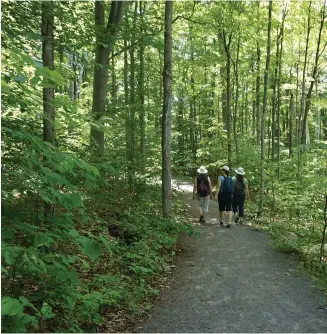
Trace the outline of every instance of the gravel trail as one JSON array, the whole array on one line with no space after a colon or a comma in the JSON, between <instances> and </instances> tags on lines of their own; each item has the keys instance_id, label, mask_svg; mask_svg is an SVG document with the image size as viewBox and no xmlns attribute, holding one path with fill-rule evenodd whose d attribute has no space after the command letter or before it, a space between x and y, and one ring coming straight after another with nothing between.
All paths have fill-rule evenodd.
<instances>
[{"instance_id":1,"label":"gravel trail","mask_svg":"<svg viewBox=\"0 0 327 334\"><path fill-rule=\"evenodd\" d=\"M208 217L206 223L199 226L201 236L184 238L185 248L182 254L178 257L170 289L163 292L158 302L150 312L149 318L144 322L140 332L149 333L187 333L248 332L327 333L327 310L323 305L325 298L322 292L313 286L313 282L297 270L297 262L293 257L282 253L272 248L270 244L269 237L265 234L250 230L248 226L242 225L236 225L229 229L218 226L218 214L217 203L211 201ZM197 221L198 214L196 206L196 201L192 201L191 185L186 183L181 186L184 191L184 199L190 206L190 215L193 222Z\"/></svg>"}]
</instances>

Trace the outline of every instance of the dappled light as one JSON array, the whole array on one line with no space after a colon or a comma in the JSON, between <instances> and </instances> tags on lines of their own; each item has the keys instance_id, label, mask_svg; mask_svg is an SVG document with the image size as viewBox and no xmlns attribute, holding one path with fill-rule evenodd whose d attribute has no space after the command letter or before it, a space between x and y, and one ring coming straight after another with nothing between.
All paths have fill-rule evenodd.
<instances>
[{"instance_id":1,"label":"dappled light","mask_svg":"<svg viewBox=\"0 0 327 334\"><path fill-rule=\"evenodd\" d=\"M286 265L297 267L290 254L297 254L302 266L326 288L327 174L327 50L326 1L108 1L12 1L1 1L1 171L2 333L76 333L139 332L143 321L175 282L177 287L146 328L155 332L326 332L325 304L318 306L319 292L310 290L308 281L302 281Z\"/></svg>"}]
</instances>

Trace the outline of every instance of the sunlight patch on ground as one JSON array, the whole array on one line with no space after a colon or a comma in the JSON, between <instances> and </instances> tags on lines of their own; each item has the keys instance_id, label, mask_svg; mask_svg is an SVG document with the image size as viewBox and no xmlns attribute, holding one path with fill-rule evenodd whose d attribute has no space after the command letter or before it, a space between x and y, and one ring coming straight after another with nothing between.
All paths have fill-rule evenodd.
<instances>
[{"instance_id":1,"label":"sunlight patch on ground","mask_svg":"<svg viewBox=\"0 0 327 334\"><path fill-rule=\"evenodd\" d=\"M193 184L189 182L180 181L175 179L172 179L171 182L171 188L174 190L185 192L193 192ZM146 183L152 185L162 185L162 182L160 177L150 177L152 178L147 178Z\"/></svg>"}]
</instances>

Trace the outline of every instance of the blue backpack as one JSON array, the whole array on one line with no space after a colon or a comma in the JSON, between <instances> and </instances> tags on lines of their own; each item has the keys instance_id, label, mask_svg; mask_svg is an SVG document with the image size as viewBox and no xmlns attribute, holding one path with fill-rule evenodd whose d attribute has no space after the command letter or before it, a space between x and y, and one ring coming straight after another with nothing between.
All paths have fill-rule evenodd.
<instances>
[{"instance_id":1,"label":"blue backpack","mask_svg":"<svg viewBox=\"0 0 327 334\"><path fill-rule=\"evenodd\" d=\"M232 178L227 176L226 178L224 175L224 179L222 187L222 192L227 193L233 193L234 191L234 184Z\"/></svg>"}]
</instances>

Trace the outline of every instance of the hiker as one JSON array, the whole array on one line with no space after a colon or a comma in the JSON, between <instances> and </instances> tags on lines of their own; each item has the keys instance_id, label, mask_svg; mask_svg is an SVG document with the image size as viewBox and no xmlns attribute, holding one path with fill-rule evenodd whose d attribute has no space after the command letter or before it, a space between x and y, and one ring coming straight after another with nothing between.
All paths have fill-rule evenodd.
<instances>
[{"instance_id":1,"label":"hiker","mask_svg":"<svg viewBox=\"0 0 327 334\"><path fill-rule=\"evenodd\" d=\"M234 185L233 201L232 205L233 209L233 212L235 216L235 224L239 223L241 224L243 223L244 211L244 205L245 199L249 199L248 181L247 180L244 176L245 175L244 168L240 167L235 171L237 175L232 177Z\"/></svg>"},{"instance_id":2,"label":"hiker","mask_svg":"<svg viewBox=\"0 0 327 334\"><path fill-rule=\"evenodd\" d=\"M229 177L229 167L227 166L223 166L221 170L222 174L218 179L218 183L217 190L215 196L216 201L218 197L219 210L220 226L223 226L223 215L224 211L227 211L228 217L228 222L226 226L228 228L232 227L231 226L232 216L232 200L233 196L234 186L232 178Z\"/></svg>"},{"instance_id":3,"label":"hiker","mask_svg":"<svg viewBox=\"0 0 327 334\"><path fill-rule=\"evenodd\" d=\"M202 166L196 171L200 174L195 178L194 182L193 195L193 201L195 198L195 193L197 193L198 204L199 212L200 210L200 215L199 222L205 223L205 215L208 211L209 205L209 196L212 201L212 188L210 178L206 175L208 171L207 170L204 166Z\"/></svg>"}]
</instances>

